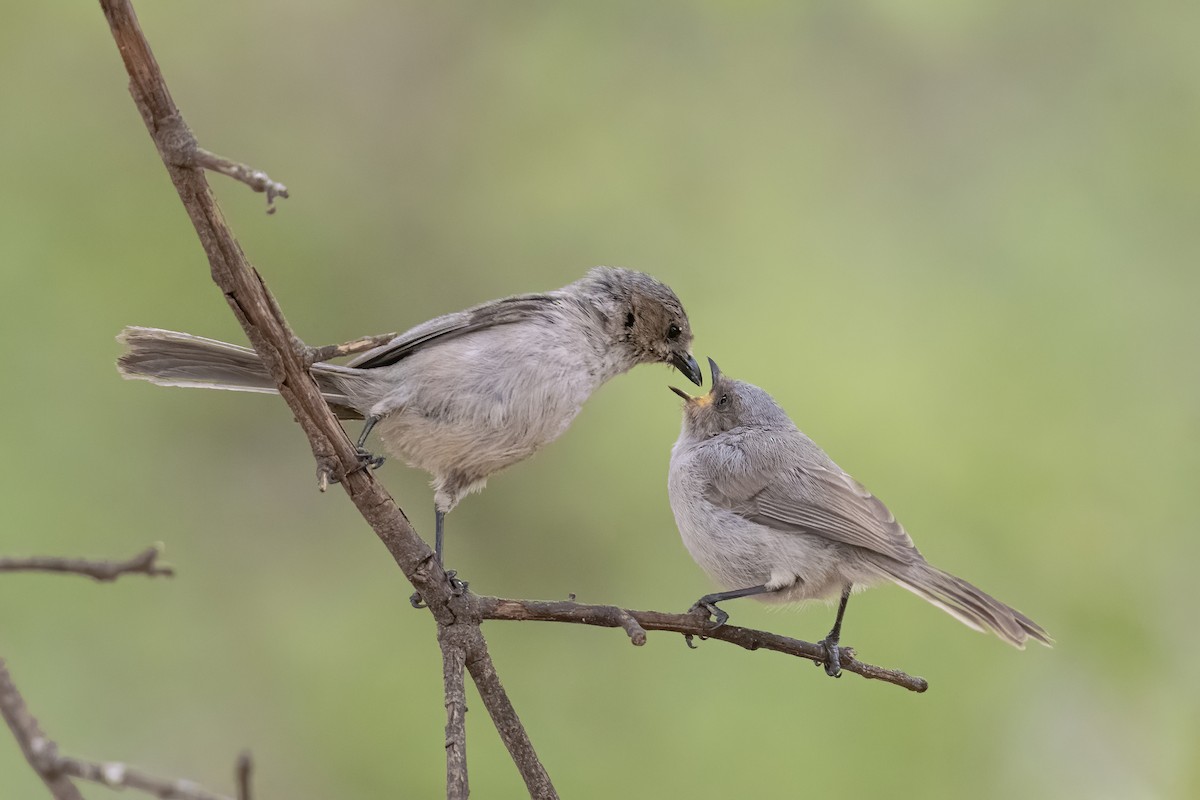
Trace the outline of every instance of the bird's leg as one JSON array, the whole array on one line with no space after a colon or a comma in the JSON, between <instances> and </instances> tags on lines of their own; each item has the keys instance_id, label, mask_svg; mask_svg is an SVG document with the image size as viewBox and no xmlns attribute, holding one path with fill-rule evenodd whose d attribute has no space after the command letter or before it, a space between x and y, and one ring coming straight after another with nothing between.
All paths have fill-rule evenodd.
<instances>
[{"instance_id":1,"label":"bird's leg","mask_svg":"<svg viewBox=\"0 0 1200 800\"><path fill-rule=\"evenodd\" d=\"M712 616L714 624L710 627L714 630L725 624L729 617L728 613L718 607L717 603L729 600L771 592L776 590L768 588L765 584L751 587L709 594L702 597L689 609L689 613L699 610L705 611L707 615Z\"/></svg>"},{"instance_id":2,"label":"bird's leg","mask_svg":"<svg viewBox=\"0 0 1200 800\"><path fill-rule=\"evenodd\" d=\"M446 513L435 508L435 555L439 564L444 565L443 555L444 549L444 522ZM468 584L458 579L456 570L447 570L446 573L451 585L452 591L456 594L460 594L467 589Z\"/></svg>"},{"instance_id":3,"label":"bird's leg","mask_svg":"<svg viewBox=\"0 0 1200 800\"><path fill-rule=\"evenodd\" d=\"M376 469L384 463L385 457L375 455L368 451L365 446L369 434L382 417L375 415L369 415L365 417L364 426L356 444L356 449L360 460L365 468Z\"/></svg>"},{"instance_id":4,"label":"bird's leg","mask_svg":"<svg viewBox=\"0 0 1200 800\"><path fill-rule=\"evenodd\" d=\"M445 512L435 507L435 557L439 565L443 565L444 529ZM451 586L452 593L460 594L468 588L467 582L457 579L455 570L447 570L446 574ZM410 602L414 608L422 608L426 606L417 591L410 596Z\"/></svg>"},{"instance_id":5,"label":"bird's leg","mask_svg":"<svg viewBox=\"0 0 1200 800\"><path fill-rule=\"evenodd\" d=\"M837 677L841 676L839 643L842 623L851 591L851 585L847 584L843 589L835 622L828 635L818 643L825 647L826 657L823 665L828 676Z\"/></svg>"}]
</instances>

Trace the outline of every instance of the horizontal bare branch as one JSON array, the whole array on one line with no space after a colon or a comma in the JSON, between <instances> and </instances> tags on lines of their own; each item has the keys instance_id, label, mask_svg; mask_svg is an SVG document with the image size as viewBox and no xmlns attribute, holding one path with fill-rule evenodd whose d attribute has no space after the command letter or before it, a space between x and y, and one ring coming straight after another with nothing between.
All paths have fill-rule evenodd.
<instances>
[{"instance_id":1,"label":"horizontal bare branch","mask_svg":"<svg viewBox=\"0 0 1200 800\"><path fill-rule=\"evenodd\" d=\"M54 759L55 771L82 780L98 783L113 789L135 789L160 798L171 798L175 800L234 800L228 796L211 792L191 781L183 779L167 779L148 774L119 762L93 762L55 754Z\"/></svg>"},{"instance_id":2,"label":"horizontal bare branch","mask_svg":"<svg viewBox=\"0 0 1200 800\"><path fill-rule=\"evenodd\" d=\"M628 610L610 606L584 604L572 601L542 601L478 597L475 601L482 619L548 621L630 629L629 620L641 631L641 642L632 631L629 636L635 645L645 643L645 630L672 631L686 636L724 641L751 650L769 650L824 663L825 651L821 645L762 631L730 625L715 627L703 612L675 613ZM919 693L927 690L928 684L923 678L861 662L855 658L853 649L843 647L840 668L869 679L884 681Z\"/></svg>"},{"instance_id":3,"label":"horizontal bare branch","mask_svg":"<svg viewBox=\"0 0 1200 800\"><path fill-rule=\"evenodd\" d=\"M124 574L143 574L149 576L174 576L174 568L156 562L162 550L157 546L152 546L133 557L123 561L97 560L77 558L42 556L22 558L14 557L0 557L0 572L37 571L75 574L90 577L98 581L113 581Z\"/></svg>"}]
</instances>

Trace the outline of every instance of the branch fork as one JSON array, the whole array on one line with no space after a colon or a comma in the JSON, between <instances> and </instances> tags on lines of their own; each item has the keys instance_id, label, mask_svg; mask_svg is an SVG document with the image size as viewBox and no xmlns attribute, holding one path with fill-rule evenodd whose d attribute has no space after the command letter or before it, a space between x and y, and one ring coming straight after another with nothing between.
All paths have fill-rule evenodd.
<instances>
[{"instance_id":1,"label":"branch fork","mask_svg":"<svg viewBox=\"0 0 1200 800\"><path fill-rule=\"evenodd\" d=\"M199 148L178 111L128 0L99 0L131 80L130 91L208 257L212 277L276 383L278 390L307 436L325 487L338 475L341 486L424 601L438 625L446 702L447 796L453 800L466 797L464 672L471 675L482 701L533 798L550 800L558 795L499 679L480 627L485 619L531 619L623 628L633 645L644 644L647 630L665 630L726 641L750 649L770 649L815 660L825 655L823 646L730 625L715 629L698 615L632 611L611 606L500 599L453 592L444 570L393 499L361 465L355 448L322 397L308 370L314 361L358 351L358 343L312 350L296 337L277 303L245 256L217 206L203 171L207 168L235 178L269 197L286 196L286 188L251 168L221 159ZM848 659L843 668L864 676L885 680L922 692L925 682Z\"/></svg>"}]
</instances>

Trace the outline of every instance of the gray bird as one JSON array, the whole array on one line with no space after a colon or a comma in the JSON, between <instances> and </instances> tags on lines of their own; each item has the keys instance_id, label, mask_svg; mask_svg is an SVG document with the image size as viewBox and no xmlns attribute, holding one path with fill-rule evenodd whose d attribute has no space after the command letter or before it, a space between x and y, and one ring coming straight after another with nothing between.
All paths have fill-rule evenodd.
<instances>
[{"instance_id":1,"label":"gray bird","mask_svg":"<svg viewBox=\"0 0 1200 800\"><path fill-rule=\"evenodd\" d=\"M1021 650L1029 638L1049 646L1053 641L1038 624L963 580L929 565L885 505L834 463L826 453L796 427L783 409L761 388L723 376L711 358L712 384L710 393L696 398L674 387L670 388L685 399L682 431L672 450L669 478L670 503L685 546L700 566L726 591L705 595L692 607L709 613L719 628L729 617L716 603L750 595L771 603L840 598L835 624L822 642L826 650L825 669L830 676L840 675L839 642L843 618L851 590L892 581L937 606L974 630L989 630Z\"/></svg>"},{"instance_id":2,"label":"gray bird","mask_svg":"<svg viewBox=\"0 0 1200 800\"><path fill-rule=\"evenodd\" d=\"M693 335L683 306L671 288L644 273L618 268L596 267L576 282L554 291L503 298L433 319L342 365L316 363L311 370L325 398L341 417L366 419L358 444L366 464L379 465L363 448L368 434L376 428L387 452L432 475L436 517L435 552L441 561L445 515L467 494L482 489L490 475L528 457L563 433L592 393L610 379L642 363L671 363L698 386L703 375L690 351ZM117 337L128 349L117 361L122 376L147 380L161 385L272 393L276 387L255 352L248 348L183 333L129 326Z\"/></svg>"}]
</instances>

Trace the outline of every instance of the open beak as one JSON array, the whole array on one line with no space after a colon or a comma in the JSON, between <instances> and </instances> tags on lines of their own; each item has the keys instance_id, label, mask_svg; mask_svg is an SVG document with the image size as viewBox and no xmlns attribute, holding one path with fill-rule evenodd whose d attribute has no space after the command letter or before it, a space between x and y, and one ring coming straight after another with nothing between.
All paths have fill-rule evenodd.
<instances>
[{"instance_id":1,"label":"open beak","mask_svg":"<svg viewBox=\"0 0 1200 800\"><path fill-rule=\"evenodd\" d=\"M667 387L673 392L686 401L689 406L706 406L711 403L716 384L721 375L719 368L713 359L708 358L712 375L712 388L708 394L696 396L691 395L679 388L672 386ZM694 359L688 356L691 366L696 368L696 379L680 366L681 371L694 381L697 385L701 385L699 369ZM677 365L683 359L678 357Z\"/></svg>"},{"instance_id":2,"label":"open beak","mask_svg":"<svg viewBox=\"0 0 1200 800\"><path fill-rule=\"evenodd\" d=\"M672 357L671 363L686 377L694 384L698 386L702 386L703 378L700 368L694 357L690 354L680 354L676 353Z\"/></svg>"}]
</instances>

